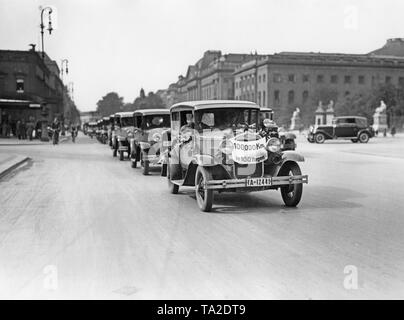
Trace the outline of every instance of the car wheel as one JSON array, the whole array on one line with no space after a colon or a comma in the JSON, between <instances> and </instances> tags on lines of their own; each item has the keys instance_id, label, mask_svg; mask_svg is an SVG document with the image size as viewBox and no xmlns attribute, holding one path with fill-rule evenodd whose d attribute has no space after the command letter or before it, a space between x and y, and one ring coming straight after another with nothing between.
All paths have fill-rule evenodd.
<instances>
[{"instance_id":1,"label":"car wheel","mask_svg":"<svg viewBox=\"0 0 404 320\"><path fill-rule=\"evenodd\" d=\"M178 194L179 190L179 186L171 181L171 173L170 166L171 166L168 162L167 167L167 177L168 185L170 193L174 194Z\"/></svg>"},{"instance_id":2,"label":"car wheel","mask_svg":"<svg viewBox=\"0 0 404 320\"><path fill-rule=\"evenodd\" d=\"M113 157L116 157L117 155L117 150L114 146L113 148Z\"/></svg>"},{"instance_id":3,"label":"car wheel","mask_svg":"<svg viewBox=\"0 0 404 320\"><path fill-rule=\"evenodd\" d=\"M146 160L143 160L143 175L148 175L149 173L149 167L150 161Z\"/></svg>"},{"instance_id":4,"label":"car wheel","mask_svg":"<svg viewBox=\"0 0 404 320\"><path fill-rule=\"evenodd\" d=\"M360 143L367 143L369 140L369 136L366 132L362 132L359 136L359 139Z\"/></svg>"},{"instance_id":5,"label":"car wheel","mask_svg":"<svg viewBox=\"0 0 404 320\"><path fill-rule=\"evenodd\" d=\"M315 135L315 142L319 144L320 144L324 143L325 139L325 135L321 133L319 133Z\"/></svg>"},{"instance_id":6,"label":"car wheel","mask_svg":"<svg viewBox=\"0 0 404 320\"><path fill-rule=\"evenodd\" d=\"M297 206L301 199L303 190L303 184L292 184L286 185L281 187L281 195L284 202L287 207L293 207ZM297 163L291 162L287 162L281 170L279 175L284 176L296 176L301 175L301 170Z\"/></svg>"},{"instance_id":7,"label":"car wheel","mask_svg":"<svg viewBox=\"0 0 404 320\"><path fill-rule=\"evenodd\" d=\"M354 143L357 143L358 141L358 139L352 139L350 140Z\"/></svg>"},{"instance_id":8,"label":"car wheel","mask_svg":"<svg viewBox=\"0 0 404 320\"><path fill-rule=\"evenodd\" d=\"M212 189L206 189L206 183L212 179L210 172L203 167L198 166L195 177L195 193L197 201L199 207L202 211L207 212L211 211L213 203L214 194Z\"/></svg>"},{"instance_id":9,"label":"car wheel","mask_svg":"<svg viewBox=\"0 0 404 320\"><path fill-rule=\"evenodd\" d=\"M167 164L162 164L161 171L161 176L167 176Z\"/></svg>"},{"instance_id":10,"label":"car wheel","mask_svg":"<svg viewBox=\"0 0 404 320\"><path fill-rule=\"evenodd\" d=\"M119 151L119 160L122 161L124 160L124 152L123 151Z\"/></svg>"}]
</instances>

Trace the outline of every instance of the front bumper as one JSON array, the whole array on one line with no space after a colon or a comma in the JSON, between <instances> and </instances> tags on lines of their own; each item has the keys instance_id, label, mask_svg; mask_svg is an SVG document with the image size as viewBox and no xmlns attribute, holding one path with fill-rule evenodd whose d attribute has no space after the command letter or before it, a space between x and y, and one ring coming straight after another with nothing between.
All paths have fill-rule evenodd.
<instances>
[{"instance_id":1,"label":"front bumper","mask_svg":"<svg viewBox=\"0 0 404 320\"><path fill-rule=\"evenodd\" d=\"M212 180L206 182L205 187L207 189L211 189L216 190L220 189L243 188L267 188L288 185L293 184L297 184L308 183L308 175L301 175L297 176L284 176L270 177L254 178L250 179L246 178L242 179L234 179ZM261 178L264 183L262 184L258 183L254 184L255 181L259 182Z\"/></svg>"}]
</instances>

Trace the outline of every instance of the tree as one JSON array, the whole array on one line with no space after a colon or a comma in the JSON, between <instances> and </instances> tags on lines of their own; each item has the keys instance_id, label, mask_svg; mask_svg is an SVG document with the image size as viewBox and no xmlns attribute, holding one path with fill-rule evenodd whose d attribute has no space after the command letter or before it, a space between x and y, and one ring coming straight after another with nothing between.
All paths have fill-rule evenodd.
<instances>
[{"instance_id":1,"label":"tree","mask_svg":"<svg viewBox=\"0 0 404 320\"><path fill-rule=\"evenodd\" d=\"M110 92L97 102L97 112L102 116L108 116L117 112L123 111L123 107L124 105L123 101L123 97L121 97L115 92Z\"/></svg>"},{"instance_id":2,"label":"tree","mask_svg":"<svg viewBox=\"0 0 404 320\"><path fill-rule=\"evenodd\" d=\"M133 106L134 110L141 109L160 108L164 108L166 107L160 96L153 93L154 92L149 92L147 97L145 96L144 91L145 90L141 89L140 94L140 96L136 98L133 104Z\"/></svg>"}]
</instances>

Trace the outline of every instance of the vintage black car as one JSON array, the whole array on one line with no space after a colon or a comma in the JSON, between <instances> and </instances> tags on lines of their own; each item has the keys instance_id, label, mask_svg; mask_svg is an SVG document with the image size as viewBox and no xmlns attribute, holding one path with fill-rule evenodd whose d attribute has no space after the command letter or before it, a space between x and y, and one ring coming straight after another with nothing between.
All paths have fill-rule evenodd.
<instances>
[{"instance_id":1,"label":"vintage black car","mask_svg":"<svg viewBox=\"0 0 404 320\"><path fill-rule=\"evenodd\" d=\"M214 200L214 192L260 191L272 189L280 189L283 200L286 206L295 206L300 202L304 183L308 183L308 175L302 175L298 162L304 161L304 157L293 151L282 152L280 148L281 144L278 138L274 137L267 139L259 134L259 115L260 109L257 104L245 101L200 101L184 102L173 105L170 110L171 114L171 127L169 139L171 144L167 153L167 174L169 188L171 193L178 193L179 186L190 186L195 188L195 196L200 209L204 211L210 211Z\"/></svg>"},{"instance_id":2,"label":"vintage black car","mask_svg":"<svg viewBox=\"0 0 404 320\"><path fill-rule=\"evenodd\" d=\"M366 117L352 116L342 116L334 118L331 125L321 125L311 126L307 138L309 142L314 143L324 143L325 140L336 139L341 139L350 140L355 143L359 141L361 143L367 143L370 138L374 137L374 131L372 127L368 125Z\"/></svg>"},{"instance_id":3,"label":"vintage black car","mask_svg":"<svg viewBox=\"0 0 404 320\"><path fill-rule=\"evenodd\" d=\"M260 107L260 130L261 128L260 134L268 139L272 137L280 138L281 144L281 151L291 150L295 150L297 146L296 141L295 143L296 135L291 132L287 132L279 128L276 124L273 119L273 110L270 108Z\"/></svg>"},{"instance_id":4,"label":"vintage black car","mask_svg":"<svg viewBox=\"0 0 404 320\"><path fill-rule=\"evenodd\" d=\"M163 164L163 159L161 151L162 149L162 138L164 134L170 127L170 111L167 109L144 109L142 110L137 110L134 114L135 129L130 139L130 147L131 153L130 157L133 169L137 167L137 162L140 162L143 169L143 174L148 175L150 166Z\"/></svg>"}]
</instances>

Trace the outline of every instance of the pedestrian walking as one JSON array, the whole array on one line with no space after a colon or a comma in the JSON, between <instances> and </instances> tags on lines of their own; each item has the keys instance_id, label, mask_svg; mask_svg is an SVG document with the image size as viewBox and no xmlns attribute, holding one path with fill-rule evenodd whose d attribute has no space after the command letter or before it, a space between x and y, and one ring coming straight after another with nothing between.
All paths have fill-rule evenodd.
<instances>
[{"instance_id":1,"label":"pedestrian walking","mask_svg":"<svg viewBox=\"0 0 404 320\"><path fill-rule=\"evenodd\" d=\"M19 119L16 124L16 135L19 140L21 140L21 122Z\"/></svg>"},{"instance_id":2,"label":"pedestrian walking","mask_svg":"<svg viewBox=\"0 0 404 320\"><path fill-rule=\"evenodd\" d=\"M59 140L59 133L61 129L60 126L60 124L57 118L55 118L53 123L52 124L51 129L53 130L53 134L52 138L53 144L54 145L58 144Z\"/></svg>"},{"instance_id":3,"label":"pedestrian walking","mask_svg":"<svg viewBox=\"0 0 404 320\"><path fill-rule=\"evenodd\" d=\"M75 143L75 139L77 135L77 127L75 126L71 126L71 132L72 142Z\"/></svg>"},{"instance_id":4,"label":"pedestrian walking","mask_svg":"<svg viewBox=\"0 0 404 320\"><path fill-rule=\"evenodd\" d=\"M27 137L27 133L26 129L27 130L25 121L24 118L21 122L20 128L21 132L22 139L24 139L24 141Z\"/></svg>"},{"instance_id":5,"label":"pedestrian walking","mask_svg":"<svg viewBox=\"0 0 404 320\"><path fill-rule=\"evenodd\" d=\"M32 121L29 121L27 124L27 135L29 140L32 141L33 137L34 125Z\"/></svg>"}]
</instances>

